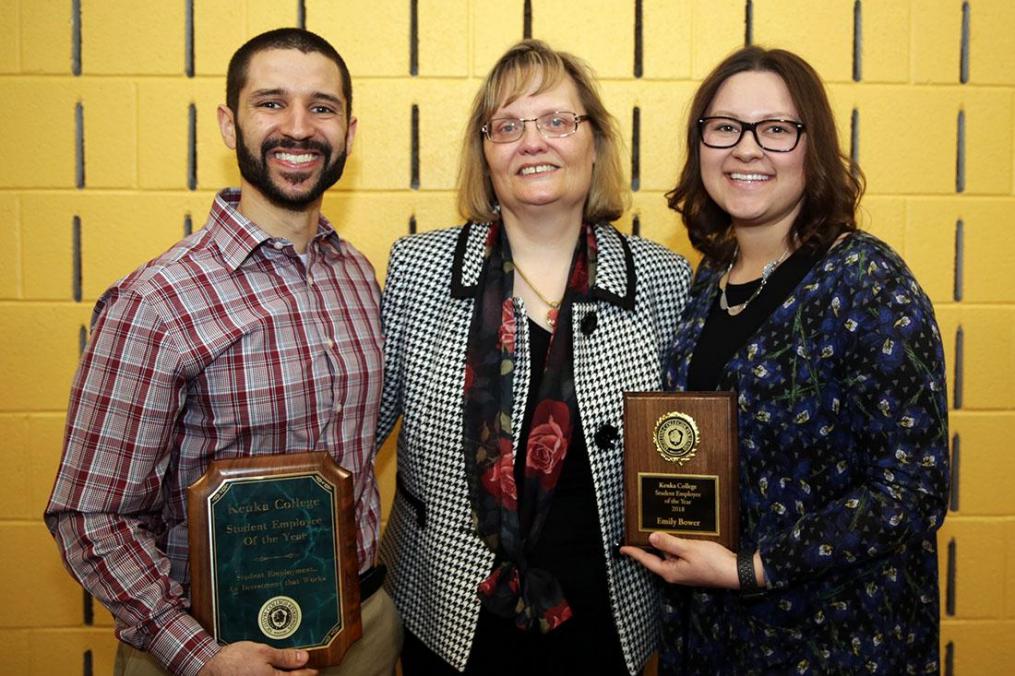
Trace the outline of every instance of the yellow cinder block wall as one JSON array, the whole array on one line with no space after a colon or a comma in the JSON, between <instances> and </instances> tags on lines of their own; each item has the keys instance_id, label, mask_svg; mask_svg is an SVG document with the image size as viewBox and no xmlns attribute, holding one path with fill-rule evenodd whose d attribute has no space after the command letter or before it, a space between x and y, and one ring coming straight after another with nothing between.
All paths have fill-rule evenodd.
<instances>
[{"instance_id":1,"label":"yellow cinder block wall","mask_svg":"<svg viewBox=\"0 0 1015 676\"><path fill-rule=\"evenodd\" d=\"M374 263L382 281L389 245L405 232L456 225L453 188L467 108L481 79L500 53L527 32L586 58L598 72L608 105L620 121L631 153L632 209L619 222L696 259L664 197L682 162L681 127L696 84L720 58L746 41L795 50L811 61L828 83L843 143L859 160L869 179L862 223L902 252L935 303L947 353L955 472L951 512L941 533L942 656L946 674L1015 673L1015 455L1009 451L1015 431L1015 158L1012 145L1015 122L1015 4L1008 0L669 0L202 0L0 0L0 80L6 103L0 126L0 331L0 571L0 650L5 674L110 674L114 644L110 616L70 579L40 518L59 459L68 389L94 300L108 284L203 223L215 190L239 181L233 158L220 141L215 119L229 56L245 39L265 29L302 24L333 41L352 69L359 135L344 178L325 200L325 213ZM388 443L377 462L387 506L394 483L393 448Z\"/></svg>"}]
</instances>

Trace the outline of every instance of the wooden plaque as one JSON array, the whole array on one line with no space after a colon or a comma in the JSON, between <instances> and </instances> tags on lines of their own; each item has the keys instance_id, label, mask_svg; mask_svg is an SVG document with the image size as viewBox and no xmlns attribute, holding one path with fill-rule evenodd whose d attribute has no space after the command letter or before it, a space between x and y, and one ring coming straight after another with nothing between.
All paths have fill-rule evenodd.
<instances>
[{"instance_id":1,"label":"wooden plaque","mask_svg":"<svg viewBox=\"0 0 1015 676\"><path fill-rule=\"evenodd\" d=\"M310 653L309 666L316 668L338 664L352 643L362 637L352 475L337 465L327 451L250 457L212 462L207 472L188 488L188 508L192 614L222 645L246 639L280 648L302 648Z\"/></svg>"},{"instance_id":2,"label":"wooden plaque","mask_svg":"<svg viewBox=\"0 0 1015 676\"><path fill-rule=\"evenodd\" d=\"M651 392L647 393L625 393L624 410L625 529L626 544L649 548L648 535L660 531L685 537L714 540L733 550L737 549L739 526L739 467L735 395L730 392Z\"/></svg>"}]
</instances>

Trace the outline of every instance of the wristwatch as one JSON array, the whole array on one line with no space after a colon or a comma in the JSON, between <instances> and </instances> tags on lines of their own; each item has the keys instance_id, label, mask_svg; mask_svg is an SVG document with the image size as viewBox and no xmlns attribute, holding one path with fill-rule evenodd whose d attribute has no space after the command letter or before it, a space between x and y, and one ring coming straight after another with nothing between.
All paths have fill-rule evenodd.
<instances>
[{"instance_id":1,"label":"wristwatch","mask_svg":"<svg viewBox=\"0 0 1015 676\"><path fill-rule=\"evenodd\" d=\"M737 568L741 594L747 596L753 596L761 594L764 590L757 582L754 566L754 552L746 549L741 549L737 555Z\"/></svg>"}]
</instances>

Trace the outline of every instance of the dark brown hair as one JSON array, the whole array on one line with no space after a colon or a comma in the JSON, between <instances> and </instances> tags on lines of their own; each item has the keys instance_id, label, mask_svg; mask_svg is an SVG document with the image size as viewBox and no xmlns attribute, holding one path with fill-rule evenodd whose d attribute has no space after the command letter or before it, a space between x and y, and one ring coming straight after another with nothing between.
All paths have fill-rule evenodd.
<instances>
[{"instance_id":1,"label":"dark brown hair","mask_svg":"<svg viewBox=\"0 0 1015 676\"><path fill-rule=\"evenodd\" d=\"M791 229L800 245L811 250L826 249L841 233L857 229L855 214L865 183L862 172L840 149L833 115L820 77L808 63L794 53L784 50L749 46L734 52L717 66L702 82L692 102L686 131L687 158L676 186L666 194L669 207L681 213L692 245L708 257L721 263L731 262L736 247L730 217L708 194L701 178L699 119L705 116L708 108L721 86L733 75L749 71L765 71L777 74L784 82L806 129L804 167L805 183L802 207Z\"/></svg>"},{"instance_id":2,"label":"dark brown hair","mask_svg":"<svg viewBox=\"0 0 1015 676\"><path fill-rule=\"evenodd\" d=\"M351 117L352 97L351 77L344 60L329 42L315 33L300 28L280 28L256 35L239 48L231 58L227 69L226 103L235 116L238 111L239 93L246 84L248 66L253 56L260 52L272 49L295 49L305 54L319 53L334 62L339 69L346 106L346 119Z\"/></svg>"},{"instance_id":3,"label":"dark brown hair","mask_svg":"<svg viewBox=\"0 0 1015 676\"><path fill-rule=\"evenodd\" d=\"M590 68L580 59L568 53L557 51L540 40L523 40L513 46L499 59L485 79L472 104L460 161L457 198L459 212L466 220L479 223L497 220L499 216L494 206L497 202L484 153L484 139L481 128L499 108L526 94L536 84L536 94L549 90L567 77L573 82L584 111L594 134L596 158L592 173L590 190L584 206L583 217L589 223L617 220L624 211L628 196L621 163L621 137L616 120L606 109L598 92L595 78Z\"/></svg>"}]
</instances>

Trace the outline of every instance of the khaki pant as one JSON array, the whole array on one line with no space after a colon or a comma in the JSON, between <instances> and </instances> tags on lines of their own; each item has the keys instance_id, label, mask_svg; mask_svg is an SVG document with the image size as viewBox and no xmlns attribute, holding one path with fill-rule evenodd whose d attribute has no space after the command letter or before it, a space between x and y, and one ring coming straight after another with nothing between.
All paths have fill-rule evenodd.
<instances>
[{"instance_id":1,"label":"khaki pant","mask_svg":"<svg viewBox=\"0 0 1015 676\"><path fill-rule=\"evenodd\" d=\"M382 587L370 597L362 606L363 637L352 645L340 665L319 670L320 676L394 676L395 665L401 650L402 642L402 625L393 601ZM113 676L165 676L166 672L151 656L124 643L120 643L117 651Z\"/></svg>"}]
</instances>

